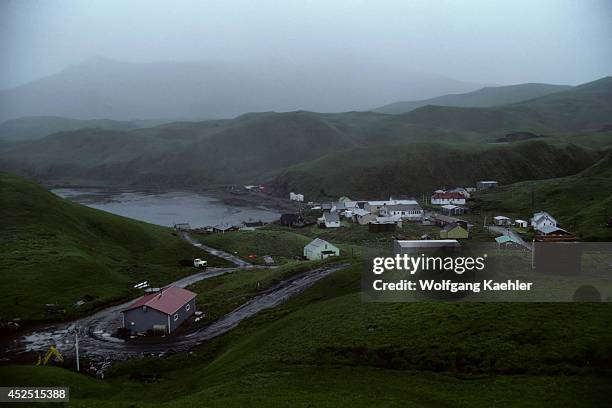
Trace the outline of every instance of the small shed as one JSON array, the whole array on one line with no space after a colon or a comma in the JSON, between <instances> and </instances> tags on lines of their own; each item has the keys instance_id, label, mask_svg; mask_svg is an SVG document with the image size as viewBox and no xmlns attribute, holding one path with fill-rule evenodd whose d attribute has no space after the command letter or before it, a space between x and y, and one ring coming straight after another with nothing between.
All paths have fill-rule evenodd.
<instances>
[{"instance_id":1,"label":"small shed","mask_svg":"<svg viewBox=\"0 0 612 408\"><path fill-rule=\"evenodd\" d=\"M528 226L528 222L525 220L520 219L516 219L515 221L515 225L520 228L527 228Z\"/></svg>"},{"instance_id":2,"label":"small shed","mask_svg":"<svg viewBox=\"0 0 612 408\"><path fill-rule=\"evenodd\" d=\"M494 188L498 187L499 183L496 181L478 181L476 186L477 190L485 190Z\"/></svg>"},{"instance_id":3,"label":"small shed","mask_svg":"<svg viewBox=\"0 0 612 408\"><path fill-rule=\"evenodd\" d=\"M512 225L512 220L508 217L503 216L499 215L501 216L495 216L493 219L494 224L498 226L508 226Z\"/></svg>"},{"instance_id":4,"label":"small shed","mask_svg":"<svg viewBox=\"0 0 612 408\"><path fill-rule=\"evenodd\" d=\"M464 228L464 226L458 223L452 223L444 226L440 231L440 239L465 239L469 238L469 234L468 229Z\"/></svg>"}]
</instances>

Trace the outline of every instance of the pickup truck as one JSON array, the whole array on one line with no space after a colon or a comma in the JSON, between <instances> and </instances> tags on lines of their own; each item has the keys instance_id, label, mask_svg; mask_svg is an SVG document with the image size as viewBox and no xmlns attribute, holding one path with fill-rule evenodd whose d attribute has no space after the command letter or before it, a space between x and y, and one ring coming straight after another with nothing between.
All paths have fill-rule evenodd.
<instances>
[{"instance_id":1,"label":"pickup truck","mask_svg":"<svg viewBox=\"0 0 612 408\"><path fill-rule=\"evenodd\" d=\"M201 258L195 258L193 262L194 267L204 269L208 268L207 267L207 261L203 260L199 259Z\"/></svg>"}]
</instances>

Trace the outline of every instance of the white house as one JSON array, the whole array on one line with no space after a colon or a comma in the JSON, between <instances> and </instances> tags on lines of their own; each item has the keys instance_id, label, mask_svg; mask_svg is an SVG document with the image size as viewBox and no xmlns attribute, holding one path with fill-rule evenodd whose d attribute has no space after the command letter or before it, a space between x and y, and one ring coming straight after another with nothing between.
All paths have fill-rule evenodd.
<instances>
[{"instance_id":1,"label":"white house","mask_svg":"<svg viewBox=\"0 0 612 408\"><path fill-rule=\"evenodd\" d=\"M303 202L304 200L304 196L305 195L292 192L291 191L289 197L291 201Z\"/></svg>"},{"instance_id":2,"label":"white house","mask_svg":"<svg viewBox=\"0 0 612 408\"><path fill-rule=\"evenodd\" d=\"M390 200L369 201L365 203L364 208L366 210L373 213L377 213L383 206L400 205L418 205L418 202L415 200L404 199L400 200L392 199L388 199Z\"/></svg>"},{"instance_id":3,"label":"white house","mask_svg":"<svg viewBox=\"0 0 612 408\"><path fill-rule=\"evenodd\" d=\"M339 213L334 211L335 212L325 212L321 218L318 220L320 220L320 224L324 224L325 228L337 228L341 226Z\"/></svg>"},{"instance_id":4,"label":"white house","mask_svg":"<svg viewBox=\"0 0 612 408\"><path fill-rule=\"evenodd\" d=\"M417 204L392 204L390 205L384 205L380 207L379 212L380 216L385 217L399 217L402 219L417 221L422 220L424 213L423 209Z\"/></svg>"},{"instance_id":5,"label":"white house","mask_svg":"<svg viewBox=\"0 0 612 408\"><path fill-rule=\"evenodd\" d=\"M304 251L303 253L304 257L310 260L321 260L331 256L339 256L340 252L339 248L326 241L319 238L316 238L304 247Z\"/></svg>"},{"instance_id":6,"label":"white house","mask_svg":"<svg viewBox=\"0 0 612 408\"><path fill-rule=\"evenodd\" d=\"M531 227L535 230L541 231L545 227L557 227L557 222L555 218L545 211L541 211L534 214L534 215L531 219Z\"/></svg>"},{"instance_id":7,"label":"white house","mask_svg":"<svg viewBox=\"0 0 612 408\"><path fill-rule=\"evenodd\" d=\"M447 204L460 205L466 205L466 197L462 194L458 192L435 192L431 197L431 205L443 205Z\"/></svg>"}]
</instances>

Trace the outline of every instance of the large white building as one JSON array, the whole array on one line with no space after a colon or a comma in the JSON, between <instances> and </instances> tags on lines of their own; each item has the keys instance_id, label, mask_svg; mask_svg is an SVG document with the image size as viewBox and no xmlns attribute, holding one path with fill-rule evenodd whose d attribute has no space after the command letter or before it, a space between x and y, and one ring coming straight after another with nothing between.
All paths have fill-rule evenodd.
<instances>
[{"instance_id":1,"label":"large white building","mask_svg":"<svg viewBox=\"0 0 612 408\"><path fill-rule=\"evenodd\" d=\"M384 205L380 207L379 212L380 216L387 217L400 217L401 219L418 221L422 219L424 214L423 210L418 203L413 204L398 204Z\"/></svg>"}]
</instances>

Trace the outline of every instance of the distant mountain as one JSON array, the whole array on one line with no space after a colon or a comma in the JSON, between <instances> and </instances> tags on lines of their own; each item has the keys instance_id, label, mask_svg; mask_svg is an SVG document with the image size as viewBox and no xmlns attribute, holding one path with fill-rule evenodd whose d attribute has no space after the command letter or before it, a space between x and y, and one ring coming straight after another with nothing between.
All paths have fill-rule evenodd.
<instances>
[{"instance_id":1,"label":"distant mountain","mask_svg":"<svg viewBox=\"0 0 612 408\"><path fill-rule=\"evenodd\" d=\"M524 101L557 92L567 90L572 88L571 86L533 83L528 83L516 85L493 87L487 87L471 92L460 94L451 94L423 100L396 102L373 109L376 112L392 114L400 114L409 112L423 106L429 105L463 107L487 107L503 105Z\"/></svg>"},{"instance_id":2,"label":"distant mountain","mask_svg":"<svg viewBox=\"0 0 612 408\"><path fill-rule=\"evenodd\" d=\"M247 112L260 111L292 111L302 109L324 112L359 110L405 95L416 98L425 98L451 92L464 92L476 89L479 85L428 74L406 72L395 67L385 67L382 71L362 65L305 66L274 61L258 64L216 62L169 62L129 63L100 58L93 58L55 74L14 88L0 91L0 121L26 116L58 116L82 119L108 118L118 120L173 118L196 120L216 118L230 118Z\"/></svg>"},{"instance_id":3,"label":"distant mountain","mask_svg":"<svg viewBox=\"0 0 612 408\"><path fill-rule=\"evenodd\" d=\"M56 132L82 129L89 128L112 129L129 129L138 127L136 123L123 121L116 121L105 119L82 120L51 116L30 116L6 121L0 124L0 140L13 142L39 139Z\"/></svg>"}]
</instances>

